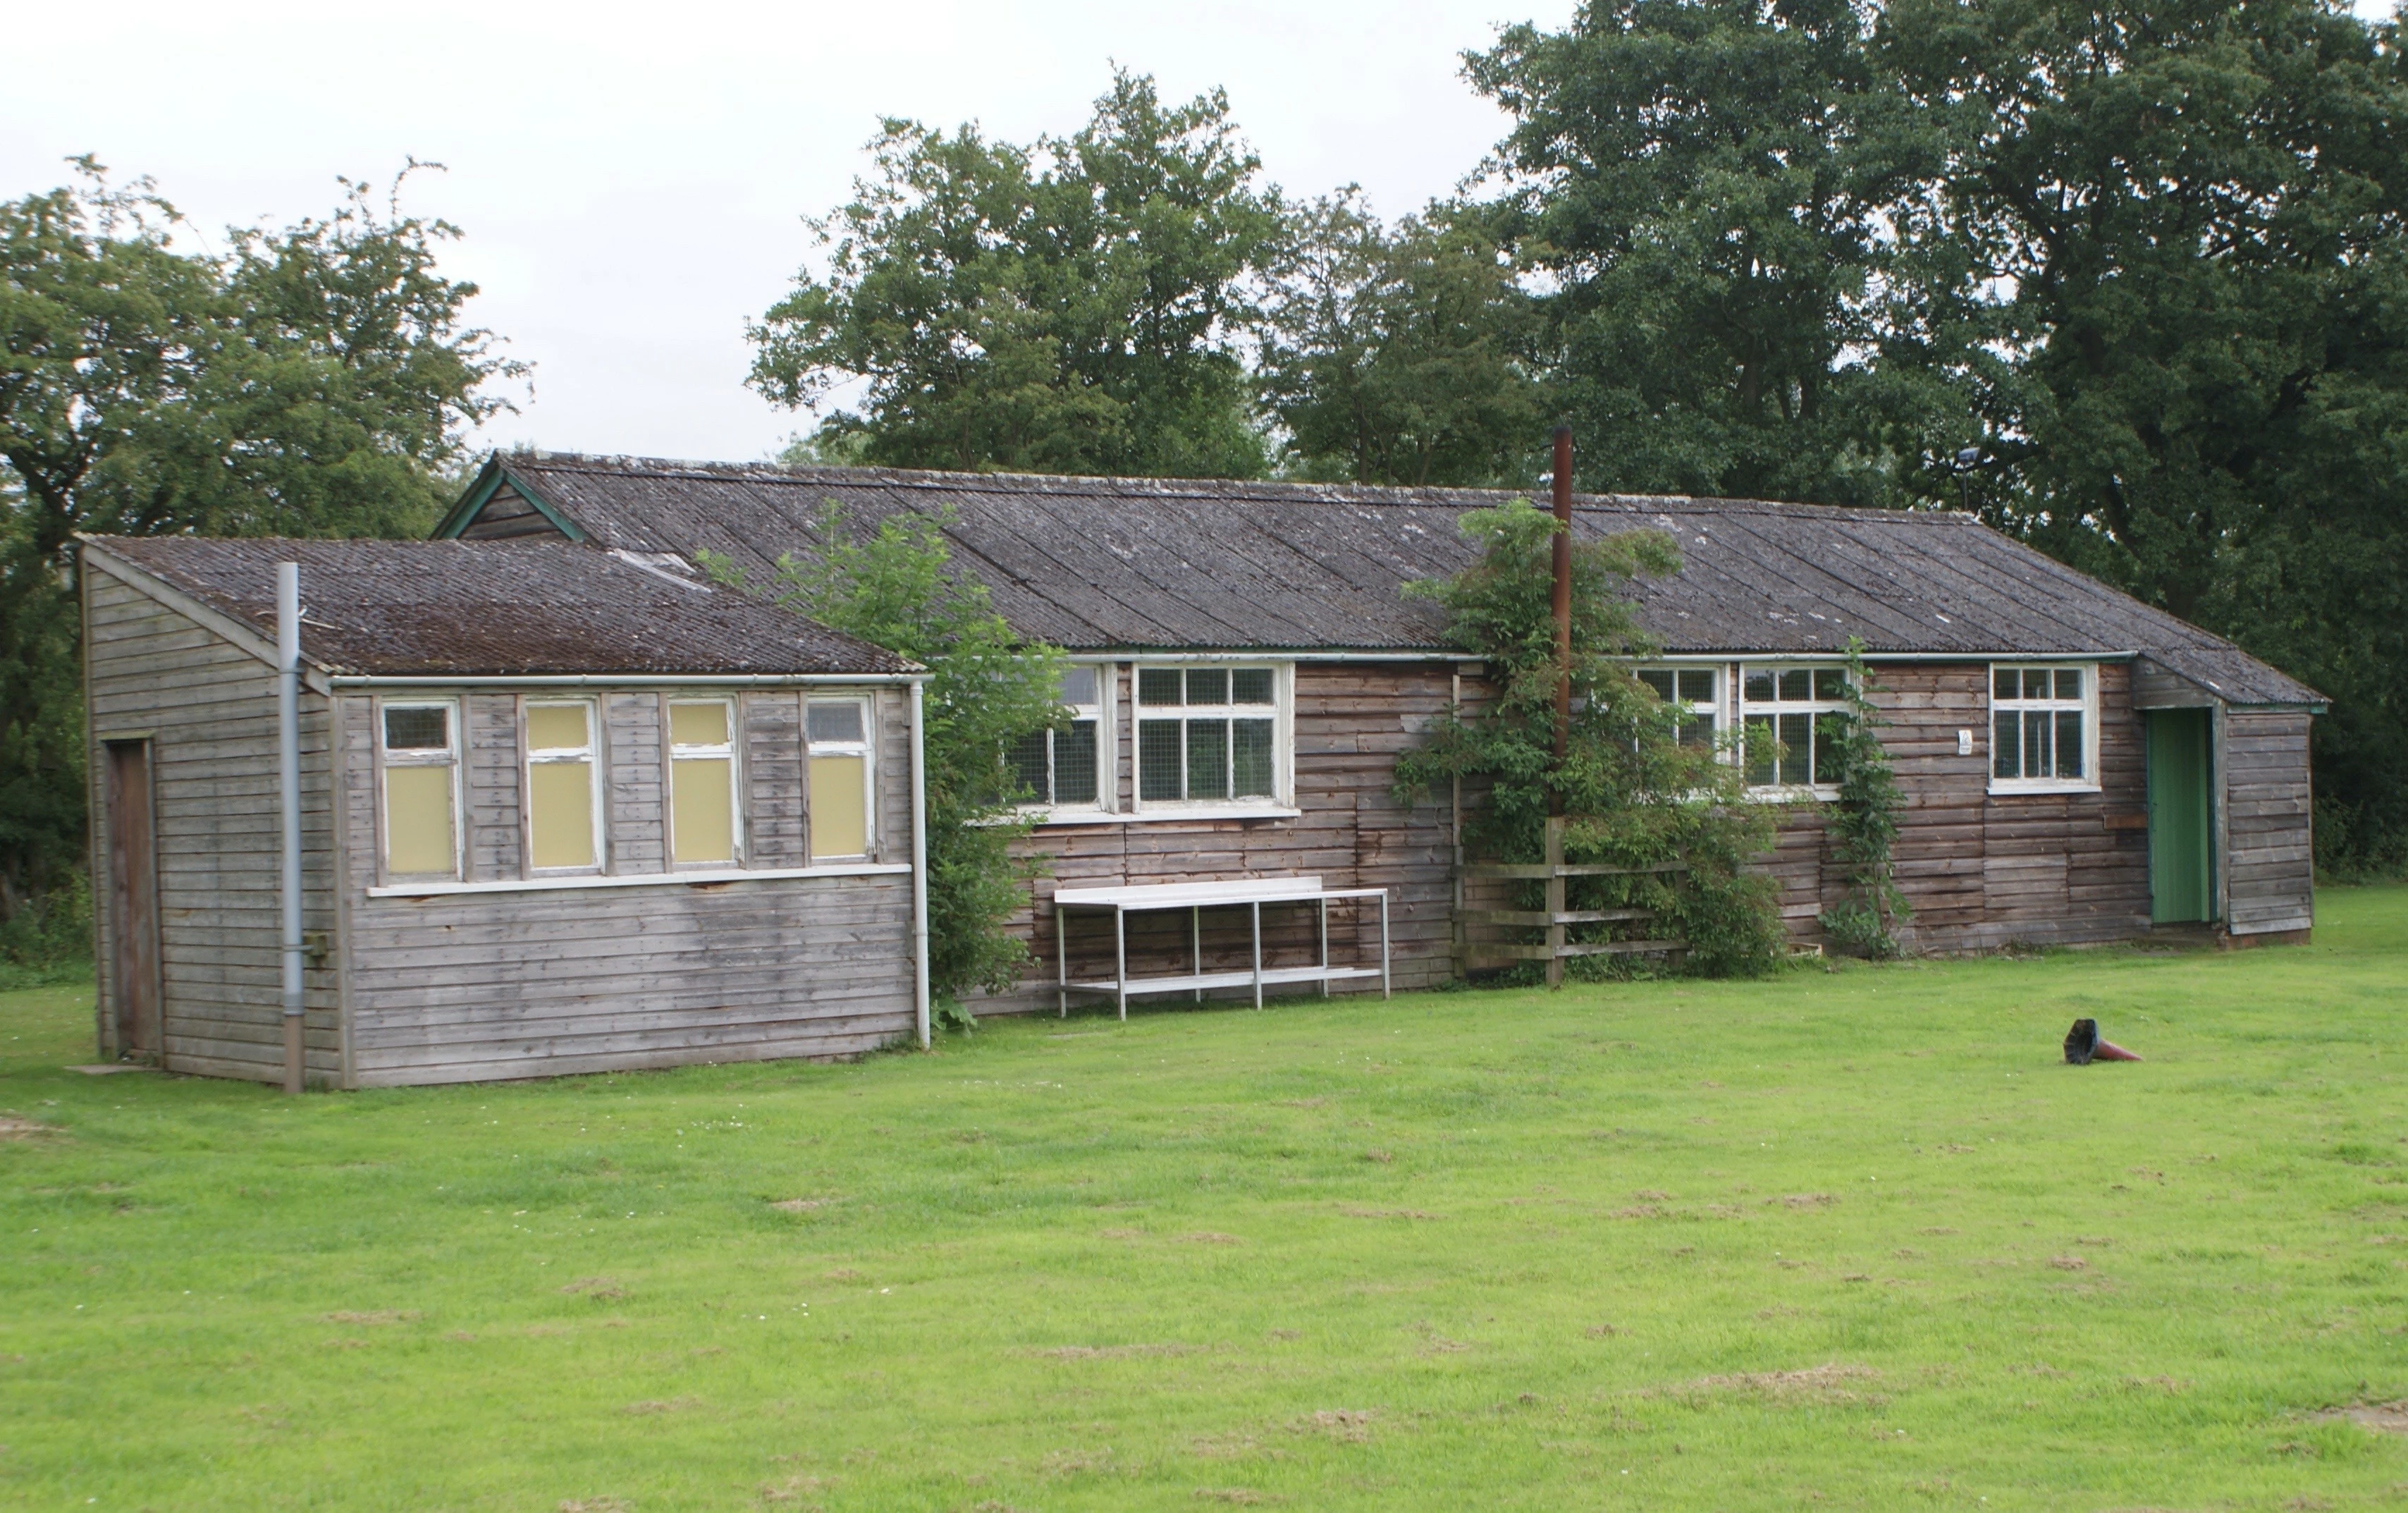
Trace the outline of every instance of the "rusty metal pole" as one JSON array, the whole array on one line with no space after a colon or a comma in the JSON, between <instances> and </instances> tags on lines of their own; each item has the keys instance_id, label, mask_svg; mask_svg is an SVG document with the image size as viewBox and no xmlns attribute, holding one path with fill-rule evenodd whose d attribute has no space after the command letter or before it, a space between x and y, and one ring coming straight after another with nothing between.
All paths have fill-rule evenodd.
<instances>
[{"instance_id":1,"label":"rusty metal pole","mask_svg":"<svg viewBox=\"0 0 2408 1513\"><path fill-rule=\"evenodd\" d=\"M1553 512L1557 526L1553 540L1553 609L1557 675L1555 704L1554 756L1558 780L1552 789L1544 855L1550 872L1544 888L1544 905L1550 919L1546 938L1549 951L1544 978L1550 987L1559 987L1563 981L1567 888L1564 872L1565 806L1559 777L1568 757L1571 693L1571 434L1568 425L1554 429Z\"/></svg>"},{"instance_id":2,"label":"rusty metal pole","mask_svg":"<svg viewBox=\"0 0 2408 1513\"><path fill-rule=\"evenodd\" d=\"M1553 599L1557 670L1554 754L1558 770L1567 758L1570 697L1571 641L1571 433L1569 426L1558 426L1554 431L1553 513L1557 524L1553 541ZM1551 813L1560 815L1563 812L1560 791L1554 797Z\"/></svg>"}]
</instances>

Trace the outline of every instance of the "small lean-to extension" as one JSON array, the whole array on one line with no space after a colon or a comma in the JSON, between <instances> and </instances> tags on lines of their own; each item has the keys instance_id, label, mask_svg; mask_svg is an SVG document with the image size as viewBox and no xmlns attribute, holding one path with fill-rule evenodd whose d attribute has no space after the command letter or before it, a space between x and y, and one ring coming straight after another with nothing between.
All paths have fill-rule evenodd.
<instances>
[{"instance_id":1,"label":"small lean-to extension","mask_svg":"<svg viewBox=\"0 0 2408 1513\"><path fill-rule=\"evenodd\" d=\"M298 713L299 625L298 563L285 562L277 566L279 788L280 845L281 987L284 1092L296 1095L303 1090L305 1008L303 964L302 860Z\"/></svg>"}]
</instances>

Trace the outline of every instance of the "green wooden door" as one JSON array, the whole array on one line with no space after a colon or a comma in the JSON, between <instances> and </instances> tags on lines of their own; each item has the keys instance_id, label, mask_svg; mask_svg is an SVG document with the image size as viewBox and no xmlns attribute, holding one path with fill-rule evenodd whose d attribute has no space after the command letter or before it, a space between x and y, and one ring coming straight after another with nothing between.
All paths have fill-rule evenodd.
<instances>
[{"instance_id":1,"label":"green wooden door","mask_svg":"<svg viewBox=\"0 0 2408 1513\"><path fill-rule=\"evenodd\" d=\"M2154 923L2206 922L2214 918L2212 712L2202 709L2167 709L2147 712L2148 814L2152 917Z\"/></svg>"}]
</instances>

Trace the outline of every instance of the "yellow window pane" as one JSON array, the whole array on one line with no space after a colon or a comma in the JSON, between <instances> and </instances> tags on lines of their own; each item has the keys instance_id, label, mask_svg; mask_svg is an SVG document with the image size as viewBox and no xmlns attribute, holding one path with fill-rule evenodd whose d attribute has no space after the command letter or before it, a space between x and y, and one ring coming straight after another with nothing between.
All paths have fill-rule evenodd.
<instances>
[{"instance_id":1,"label":"yellow window pane","mask_svg":"<svg viewBox=\"0 0 2408 1513\"><path fill-rule=\"evenodd\" d=\"M385 771L387 868L394 874L452 874L455 872L454 809L451 765L391 766Z\"/></svg>"},{"instance_id":2,"label":"yellow window pane","mask_svg":"<svg viewBox=\"0 0 2408 1513\"><path fill-rule=\"evenodd\" d=\"M851 755L813 756L810 763L810 849L815 858L861 856L867 853L867 823L865 789L865 757Z\"/></svg>"},{"instance_id":3,"label":"yellow window pane","mask_svg":"<svg viewBox=\"0 0 2408 1513\"><path fill-rule=\"evenodd\" d=\"M691 746L720 746L728 744L728 708L724 703L714 701L696 703L672 703L670 707L671 738L674 744Z\"/></svg>"},{"instance_id":4,"label":"yellow window pane","mask_svg":"<svg viewBox=\"0 0 2408 1513\"><path fill-rule=\"evenodd\" d=\"M734 861L734 822L729 761L723 758L679 759L672 763L672 822L674 860L682 863Z\"/></svg>"},{"instance_id":5,"label":"yellow window pane","mask_svg":"<svg viewBox=\"0 0 2408 1513\"><path fill-rule=\"evenodd\" d=\"M533 865L538 869L588 867L595 864L593 810L592 765L581 761L534 763L529 770Z\"/></svg>"},{"instance_id":6,"label":"yellow window pane","mask_svg":"<svg viewBox=\"0 0 2408 1513\"><path fill-rule=\"evenodd\" d=\"M526 711L527 738L531 749L583 749L590 743L587 705L529 705Z\"/></svg>"}]
</instances>

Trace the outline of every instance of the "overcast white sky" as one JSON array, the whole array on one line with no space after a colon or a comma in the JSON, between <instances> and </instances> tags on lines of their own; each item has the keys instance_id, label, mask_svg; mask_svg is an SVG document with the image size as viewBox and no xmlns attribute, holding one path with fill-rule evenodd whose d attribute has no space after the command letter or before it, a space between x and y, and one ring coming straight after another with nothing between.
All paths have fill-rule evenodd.
<instances>
[{"instance_id":1,"label":"overcast white sky","mask_svg":"<svg viewBox=\"0 0 2408 1513\"><path fill-rule=\"evenodd\" d=\"M408 7L182 3L12 6L9 50L50 65L13 69L0 99L0 194L12 197L62 182L64 157L90 151L120 176L146 173L211 236L225 222L283 223L334 204L336 174L387 179L411 153L450 169L414 180L405 204L464 227L446 267L483 287L472 312L536 367L533 399L490 428L487 440L559 449L734 460L766 456L809 419L774 410L745 388L744 323L778 297L810 246L797 218L841 203L882 114L950 125L970 118L1010 140L1075 128L1107 84L1111 62L1154 76L1173 99L1220 84L1274 181L1306 195L1359 180L1383 213L1398 214L1448 190L1499 137L1504 119L1459 79L1459 52L1486 45L1503 21L1567 22L1573 0L1340 0L1142 6L1041 0L932 3L580 5L436 0Z\"/></svg>"}]
</instances>

